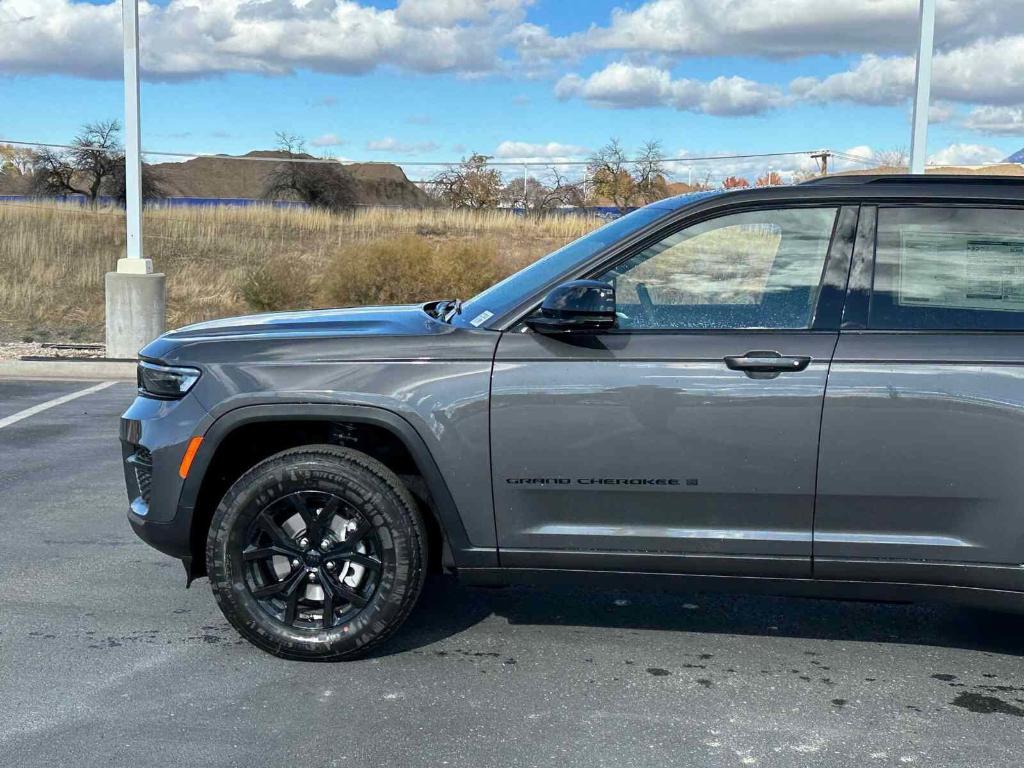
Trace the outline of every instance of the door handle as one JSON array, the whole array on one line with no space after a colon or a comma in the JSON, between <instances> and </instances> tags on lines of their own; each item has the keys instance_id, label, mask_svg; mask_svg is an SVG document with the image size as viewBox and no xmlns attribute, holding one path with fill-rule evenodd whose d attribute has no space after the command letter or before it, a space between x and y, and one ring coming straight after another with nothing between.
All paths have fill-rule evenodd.
<instances>
[{"instance_id":1,"label":"door handle","mask_svg":"<svg viewBox=\"0 0 1024 768\"><path fill-rule=\"evenodd\" d=\"M811 362L811 356L783 356L774 351L752 351L740 356L727 356L723 359L727 367L732 370L742 371L752 378L773 378L781 373L788 372L797 372L805 370Z\"/></svg>"}]
</instances>

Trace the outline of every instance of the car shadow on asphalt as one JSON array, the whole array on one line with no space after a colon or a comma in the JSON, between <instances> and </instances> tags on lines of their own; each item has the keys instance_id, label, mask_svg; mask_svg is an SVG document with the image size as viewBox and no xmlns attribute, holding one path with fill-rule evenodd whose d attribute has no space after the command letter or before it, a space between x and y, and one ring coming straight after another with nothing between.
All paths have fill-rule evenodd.
<instances>
[{"instance_id":1,"label":"car shadow on asphalt","mask_svg":"<svg viewBox=\"0 0 1024 768\"><path fill-rule=\"evenodd\" d=\"M403 628L375 655L387 655L423 647L458 635L494 615L514 626L553 626L596 629L760 636L876 643L892 643L951 648L1024 656L1024 615L935 603L890 603L710 593L687 593L607 591L565 587L522 587L478 588L462 586L451 578L431 577L419 604Z\"/></svg>"}]
</instances>

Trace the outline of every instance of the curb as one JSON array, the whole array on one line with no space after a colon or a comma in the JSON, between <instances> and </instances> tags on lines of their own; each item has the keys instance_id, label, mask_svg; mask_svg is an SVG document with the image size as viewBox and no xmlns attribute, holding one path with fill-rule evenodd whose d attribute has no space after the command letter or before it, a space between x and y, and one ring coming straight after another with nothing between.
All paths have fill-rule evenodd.
<instances>
[{"instance_id":1,"label":"curb","mask_svg":"<svg viewBox=\"0 0 1024 768\"><path fill-rule=\"evenodd\" d=\"M93 360L54 360L50 361L30 360L9 360L0 362L0 378L47 379L80 380L127 380L134 381L136 377L136 362Z\"/></svg>"}]
</instances>

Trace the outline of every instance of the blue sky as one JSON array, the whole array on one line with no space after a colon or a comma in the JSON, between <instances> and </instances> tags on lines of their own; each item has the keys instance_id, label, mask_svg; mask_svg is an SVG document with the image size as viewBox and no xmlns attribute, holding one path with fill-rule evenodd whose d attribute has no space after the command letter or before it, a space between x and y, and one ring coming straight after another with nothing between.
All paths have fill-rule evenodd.
<instances>
[{"instance_id":1,"label":"blue sky","mask_svg":"<svg viewBox=\"0 0 1024 768\"><path fill-rule=\"evenodd\" d=\"M142 8L144 146L152 150L237 153L272 146L277 129L305 136L315 152L362 160L453 160L469 152L542 158L576 156L619 136L628 147L656 138L669 155L768 152L826 147L866 154L909 145L909 105L917 0L848 0L838 9L814 0L408 0L167 0ZM85 121L121 116L118 6L99 0L0 0L0 139L63 142ZM938 161L977 162L997 160L1024 145L1024 3L984 0L940 0L935 112L928 148Z\"/></svg>"}]
</instances>

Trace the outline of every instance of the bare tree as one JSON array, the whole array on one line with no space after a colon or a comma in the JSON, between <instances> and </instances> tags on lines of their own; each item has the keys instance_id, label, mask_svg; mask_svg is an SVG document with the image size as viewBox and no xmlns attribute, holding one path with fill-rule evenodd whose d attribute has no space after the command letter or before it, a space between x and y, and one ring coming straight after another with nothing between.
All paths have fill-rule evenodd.
<instances>
[{"instance_id":1,"label":"bare tree","mask_svg":"<svg viewBox=\"0 0 1024 768\"><path fill-rule=\"evenodd\" d=\"M500 173L495 169L488 167L489 156L473 154L458 166L446 169L435 176L433 180L433 194L452 208L467 208L480 209L496 207L502 199L503 185Z\"/></svg>"},{"instance_id":2,"label":"bare tree","mask_svg":"<svg viewBox=\"0 0 1024 768\"><path fill-rule=\"evenodd\" d=\"M72 194L83 195L90 204L95 204L105 185L116 171L119 163L123 169L124 155L119 139L120 125L115 119L85 125L80 132L71 142L72 148L66 151L44 148L36 154L33 185L36 192L49 195Z\"/></svg>"},{"instance_id":3,"label":"bare tree","mask_svg":"<svg viewBox=\"0 0 1024 768\"><path fill-rule=\"evenodd\" d=\"M668 185L665 177L664 154L659 141L650 140L645 142L633 166L633 177L637 195L644 204L650 203L668 196Z\"/></svg>"},{"instance_id":4,"label":"bare tree","mask_svg":"<svg viewBox=\"0 0 1024 768\"><path fill-rule=\"evenodd\" d=\"M104 193L110 196L120 205L124 206L126 202L126 162L123 155L118 160L103 187ZM163 179L160 174L149 166L143 164L141 171L141 191L143 200L152 201L167 197Z\"/></svg>"},{"instance_id":5,"label":"bare tree","mask_svg":"<svg viewBox=\"0 0 1024 768\"><path fill-rule=\"evenodd\" d=\"M792 173L792 182L795 184L799 184L819 177L820 175L818 172L810 170L799 170Z\"/></svg>"},{"instance_id":6,"label":"bare tree","mask_svg":"<svg viewBox=\"0 0 1024 768\"><path fill-rule=\"evenodd\" d=\"M586 206L582 181L571 181L555 166L548 168L543 177L532 176L525 179L519 176L511 180L502 190L501 201L505 206L537 212L546 212L568 207L581 208Z\"/></svg>"},{"instance_id":7,"label":"bare tree","mask_svg":"<svg viewBox=\"0 0 1024 768\"><path fill-rule=\"evenodd\" d=\"M32 173L36 159L36 154L31 148L14 146L9 144L1 144L0 149L0 174L16 174L20 176L28 176Z\"/></svg>"},{"instance_id":8,"label":"bare tree","mask_svg":"<svg viewBox=\"0 0 1024 768\"><path fill-rule=\"evenodd\" d=\"M571 181L556 167L550 167L548 171L547 195L544 201L545 207L566 207L583 208L587 204L583 180Z\"/></svg>"},{"instance_id":9,"label":"bare tree","mask_svg":"<svg viewBox=\"0 0 1024 768\"><path fill-rule=\"evenodd\" d=\"M525 179L521 176L516 176L501 189L500 204L507 207L528 210L539 210L548 207L548 198L550 191L545 184L535 177L529 177Z\"/></svg>"},{"instance_id":10,"label":"bare tree","mask_svg":"<svg viewBox=\"0 0 1024 768\"><path fill-rule=\"evenodd\" d=\"M613 138L609 143L591 155L588 161L588 170L595 195L609 199L619 210L633 206L636 196L635 183L630 172L627 154L619 139Z\"/></svg>"},{"instance_id":11,"label":"bare tree","mask_svg":"<svg viewBox=\"0 0 1024 768\"><path fill-rule=\"evenodd\" d=\"M276 135L278 148L285 156L285 161L276 166L265 179L263 197L272 200L295 197L313 207L336 211L350 210L358 204L359 197L357 183L350 173L337 162L300 162L315 159L305 152L305 141L300 137L280 130Z\"/></svg>"},{"instance_id":12,"label":"bare tree","mask_svg":"<svg viewBox=\"0 0 1024 768\"><path fill-rule=\"evenodd\" d=\"M888 150L879 152L873 155L878 167L885 168L900 169L909 168L909 154L906 146L899 146Z\"/></svg>"},{"instance_id":13,"label":"bare tree","mask_svg":"<svg viewBox=\"0 0 1024 768\"><path fill-rule=\"evenodd\" d=\"M693 186L696 191L707 191L715 189L711 179L712 175L711 170L706 170L702 178L698 179Z\"/></svg>"},{"instance_id":14,"label":"bare tree","mask_svg":"<svg viewBox=\"0 0 1024 768\"><path fill-rule=\"evenodd\" d=\"M620 210L664 198L669 195L664 166L664 156L660 143L652 140L645 142L636 159L629 159L627 152L617 138L613 140L593 154L588 161L588 170L595 195L609 199Z\"/></svg>"}]
</instances>

